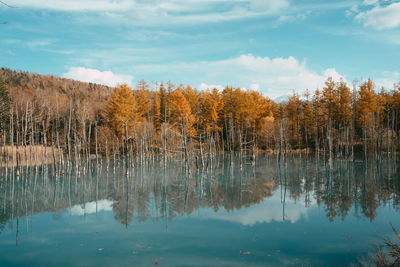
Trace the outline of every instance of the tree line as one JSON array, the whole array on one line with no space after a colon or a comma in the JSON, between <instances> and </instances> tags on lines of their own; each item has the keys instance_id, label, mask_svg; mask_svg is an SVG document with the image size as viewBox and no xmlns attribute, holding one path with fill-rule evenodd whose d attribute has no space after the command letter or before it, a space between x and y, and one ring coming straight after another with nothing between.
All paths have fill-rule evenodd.
<instances>
[{"instance_id":1,"label":"tree line","mask_svg":"<svg viewBox=\"0 0 400 267\"><path fill-rule=\"evenodd\" d=\"M112 158L130 156L140 158L179 154L185 162L191 162L199 166L208 166L217 151L237 153L253 162L257 151L267 151L283 158L288 153L314 154L331 162L333 158L353 159L357 153L367 157L370 153L379 156L394 156L400 147L400 84L391 89L377 88L371 79L355 83L351 87L343 80L338 81L328 78L323 87L301 95L294 92L286 101L276 102L257 91L228 87L222 89L197 90L188 85L174 85L170 82L149 84L142 80L133 89L125 84L115 88L54 77L15 71L4 68L0 70L0 137L2 141L2 154L5 161L11 146L13 161L35 161L39 158L56 161L97 158L101 157ZM52 148L35 155L38 146Z\"/></svg>"}]
</instances>

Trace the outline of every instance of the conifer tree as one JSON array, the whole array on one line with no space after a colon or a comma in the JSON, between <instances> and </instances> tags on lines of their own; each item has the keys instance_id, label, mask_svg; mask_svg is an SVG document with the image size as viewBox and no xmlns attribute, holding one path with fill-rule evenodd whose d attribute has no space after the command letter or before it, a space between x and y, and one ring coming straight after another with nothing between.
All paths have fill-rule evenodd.
<instances>
[{"instance_id":1,"label":"conifer tree","mask_svg":"<svg viewBox=\"0 0 400 267\"><path fill-rule=\"evenodd\" d=\"M106 110L108 117L108 121L111 126L114 130L119 136L124 137L125 135L125 125L128 129L132 129L134 124L137 119L137 109L136 102L135 98L131 89L128 85L124 84L116 88L115 88L106 106Z\"/></svg>"}]
</instances>

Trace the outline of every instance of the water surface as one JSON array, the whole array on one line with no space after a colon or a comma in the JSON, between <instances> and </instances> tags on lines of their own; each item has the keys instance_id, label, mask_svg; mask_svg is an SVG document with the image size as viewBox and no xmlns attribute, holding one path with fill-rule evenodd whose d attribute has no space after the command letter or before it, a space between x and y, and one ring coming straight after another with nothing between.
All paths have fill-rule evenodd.
<instances>
[{"instance_id":1,"label":"water surface","mask_svg":"<svg viewBox=\"0 0 400 267\"><path fill-rule=\"evenodd\" d=\"M147 266L151 265L172 266L296 266L344 266L368 263L377 246L383 242L383 238L393 236L389 222L400 227L399 199L400 185L398 166L391 160L362 162L335 161L332 170L318 159L293 157L282 163L269 156L260 156L255 166L246 163L240 170L238 158L231 161L229 157L219 156L208 170L187 172L178 159L169 159L166 169L159 160L152 160L128 169L123 162L104 164L94 169L94 162L90 165L83 165L77 170L75 166L60 168L57 178L53 173L52 168L32 167L24 169L18 177L15 172L0 170L0 266L48 266L52 265L75 266Z\"/></svg>"}]
</instances>

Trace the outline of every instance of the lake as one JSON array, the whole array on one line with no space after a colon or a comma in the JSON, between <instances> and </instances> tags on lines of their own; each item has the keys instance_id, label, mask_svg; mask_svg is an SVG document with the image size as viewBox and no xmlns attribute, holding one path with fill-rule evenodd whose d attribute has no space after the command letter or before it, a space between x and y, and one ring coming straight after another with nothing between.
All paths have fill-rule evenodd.
<instances>
[{"instance_id":1,"label":"lake","mask_svg":"<svg viewBox=\"0 0 400 267\"><path fill-rule=\"evenodd\" d=\"M95 160L89 165L58 167L59 175L55 176L52 167L24 167L18 177L15 171L0 169L0 266L149 266L153 265L168 266L355 266L369 263L378 246L388 237L395 238L390 224L400 229L399 195L400 191L399 166L392 160L375 160L350 162L337 160L331 169L321 160L296 156L289 157L286 162L279 162L274 156L258 155L255 166L245 163L240 170L238 158L219 155L208 170L187 172L179 159L169 159L165 168L161 159L149 160L128 168L123 161L103 163L95 169Z\"/></svg>"}]
</instances>

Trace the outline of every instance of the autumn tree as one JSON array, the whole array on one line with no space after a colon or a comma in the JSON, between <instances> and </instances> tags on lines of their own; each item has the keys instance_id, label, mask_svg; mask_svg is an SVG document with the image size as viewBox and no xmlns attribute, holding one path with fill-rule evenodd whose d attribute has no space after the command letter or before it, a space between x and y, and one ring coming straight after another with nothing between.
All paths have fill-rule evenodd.
<instances>
[{"instance_id":1,"label":"autumn tree","mask_svg":"<svg viewBox=\"0 0 400 267\"><path fill-rule=\"evenodd\" d=\"M351 90L343 80L341 80L337 85L337 107L335 117L335 121L339 122L343 126L349 126L353 111L352 107Z\"/></svg>"},{"instance_id":2,"label":"autumn tree","mask_svg":"<svg viewBox=\"0 0 400 267\"><path fill-rule=\"evenodd\" d=\"M172 92L169 100L171 113L171 123L180 128L185 128L187 133L190 135L194 134L195 132L193 128L194 118L191 112L190 106L188 102L184 96L179 88Z\"/></svg>"},{"instance_id":3,"label":"autumn tree","mask_svg":"<svg viewBox=\"0 0 400 267\"><path fill-rule=\"evenodd\" d=\"M395 129L400 130L400 118L399 120L400 114L400 82L395 88L393 91L392 95L393 110L397 117L397 120L393 123L397 124L395 126ZM400 133L397 134L400 135Z\"/></svg>"},{"instance_id":4,"label":"autumn tree","mask_svg":"<svg viewBox=\"0 0 400 267\"><path fill-rule=\"evenodd\" d=\"M304 142L307 149L309 148L312 137L315 132L314 127L313 107L312 102L310 99L310 95L307 89L305 93L305 98L302 104L302 121L301 125L302 129Z\"/></svg>"},{"instance_id":5,"label":"autumn tree","mask_svg":"<svg viewBox=\"0 0 400 267\"><path fill-rule=\"evenodd\" d=\"M220 132L221 128L218 124L220 113L223 107L222 99L217 89L214 88L211 92L208 90L202 93L202 117L201 115L202 121L201 125L208 134L214 131Z\"/></svg>"},{"instance_id":6,"label":"autumn tree","mask_svg":"<svg viewBox=\"0 0 400 267\"><path fill-rule=\"evenodd\" d=\"M337 151L338 156L343 153L343 143L345 143L345 151L346 157L349 156L350 127L352 122L353 113L352 100L351 90L342 79L337 85L336 91L337 93L337 103L335 112L334 116L334 120L337 128L337 142L338 146Z\"/></svg>"},{"instance_id":7,"label":"autumn tree","mask_svg":"<svg viewBox=\"0 0 400 267\"><path fill-rule=\"evenodd\" d=\"M359 92L359 97L357 105L357 109L359 113L358 116L358 122L360 127L366 127L366 123L367 124L371 122L371 117L370 119L371 113L373 113L376 109L377 105L376 96L374 90L375 85L374 84L371 79L368 79L367 81L362 84L361 84Z\"/></svg>"},{"instance_id":8,"label":"autumn tree","mask_svg":"<svg viewBox=\"0 0 400 267\"><path fill-rule=\"evenodd\" d=\"M315 151L317 156L319 155L319 151L320 145L322 141L321 139L322 135L321 131L323 126L324 120L324 116L322 102L322 93L317 89L313 97L312 104L313 113L314 127L314 143Z\"/></svg>"},{"instance_id":9,"label":"autumn tree","mask_svg":"<svg viewBox=\"0 0 400 267\"><path fill-rule=\"evenodd\" d=\"M150 96L150 91L147 89L143 89L143 84L142 86L138 86L139 89L135 92L136 107L137 117L138 123L141 123L147 120L151 121L150 120L150 117L152 108Z\"/></svg>"},{"instance_id":10,"label":"autumn tree","mask_svg":"<svg viewBox=\"0 0 400 267\"><path fill-rule=\"evenodd\" d=\"M166 123L168 120L168 111L167 113L168 107L168 102L169 94L163 83L162 82L159 89L160 105L160 120L161 122Z\"/></svg>"},{"instance_id":11,"label":"autumn tree","mask_svg":"<svg viewBox=\"0 0 400 267\"><path fill-rule=\"evenodd\" d=\"M1 133L5 135L5 131L8 127L8 125L10 121L10 116L11 98L9 97L9 93L7 89L6 89L4 85L0 85L0 125Z\"/></svg>"},{"instance_id":12,"label":"autumn tree","mask_svg":"<svg viewBox=\"0 0 400 267\"><path fill-rule=\"evenodd\" d=\"M133 128L133 126L137 119L137 111L136 100L131 89L128 85L124 84L116 88L115 88L106 106L106 110L108 117L108 121L111 126L114 130L119 136L125 136L125 127L129 130Z\"/></svg>"},{"instance_id":13,"label":"autumn tree","mask_svg":"<svg viewBox=\"0 0 400 267\"><path fill-rule=\"evenodd\" d=\"M377 106L377 99L374 90L374 84L371 79L369 79L361 85L359 92L359 98L357 103L358 119L359 126L362 131L362 136L364 155L365 159L367 155L368 136L373 140L373 134L375 125L374 118L374 114L376 110ZM369 128L372 131L368 131ZM370 132L370 134L367 133Z\"/></svg>"},{"instance_id":14,"label":"autumn tree","mask_svg":"<svg viewBox=\"0 0 400 267\"><path fill-rule=\"evenodd\" d=\"M289 97L286 108L288 121L289 121L292 135L292 139L295 143L298 148L300 147L300 123L302 111L302 105L299 96L295 93L293 93L293 95Z\"/></svg>"},{"instance_id":15,"label":"autumn tree","mask_svg":"<svg viewBox=\"0 0 400 267\"><path fill-rule=\"evenodd\" d=\"M161 110L160 98L160 94L157 90L153 95L152 112L153 126L157 133L159 134L161 129L161 114L160 110Z\"/></svg>"},{"instance_id":16,"label":"autumn tree","mask_svg":"<svg viewBox=\"0 0 400 267\"><path fill-rule=\"evenodd\" d=\"M323 94L322 102L324 105L325 111L326 117L327 115L326 134L328 146L329 158L329 165L332 169L333 151L333 126L332 128L333 120L333 116L337 110L337 95L336 84L332 77L329 77L325 83L325 88L324 86L322 95Z\"/></svg>"},{"instance_id":17,"label":"autumn tree","mask_svg":"<svg viewBox=\"0 0 400 267\"><path fill-rule=\"evenodd\" d=\"M331 78L327 79L323 88L312 93L306 93L303 97L294 92L285 102L277 103L259 92L240 88L227 87L221 92L216 89L200 91L188 85L180 85L176 87L170 82L158 86L153 92L145 80L140 80L133 92L126 84L115 88L89 83L84 83L52 76L46 76L0 68L0 126L3 134L11 118L7 114L13 109L13 133L8 133L25 148L30 144L39 144L56 146L65 151L69 159L73 158L74 150L79 159L79 153L84 153L88 158L94 152L109 153L111 144L118 152L121 140L126 139L126 134L132 142L124 142L128 151L140 150L141 155L159 152L166 154L187 142L184 146L190 155L204 147L205 153L219 149L247 153L257 147L268 150L275 150L279 147L281 154L289 149L300 150L314 148L317 156L322 152L328 152L331 160L334 152L339 157L353 155L357 150L378 154L385 150L393 156L398 149L400 131L400 90L399 85L390 91L383 88L376 94L372 80L367 80L359 86L355 84L352 92L344 80L335 81Z\"/></svg>"},{"instance_id":18,"label":"autumn tree","mask_svg":"<svg viewBox=\"0 0 400 267\"><path fill-rule=\"evenodd\" d=\"M189 104L191 111L194 117L198 118L199 115L201 111L201 105L198 91L194 89L189 85L182 90L181 91L185 98ZM182 88L185 87L182 85L178 88Z\"/></svg>"}]
</instances>

